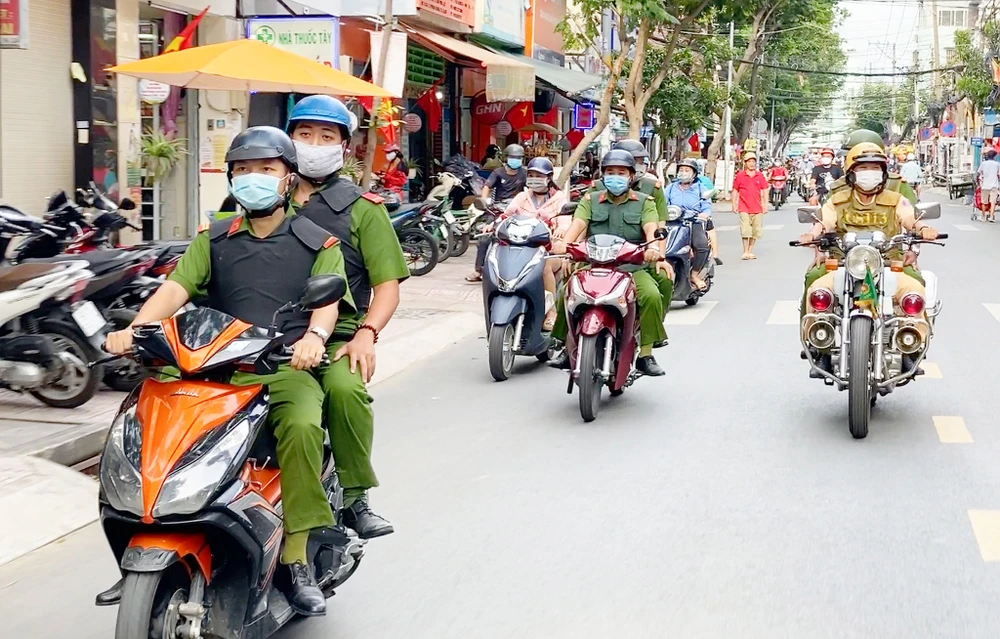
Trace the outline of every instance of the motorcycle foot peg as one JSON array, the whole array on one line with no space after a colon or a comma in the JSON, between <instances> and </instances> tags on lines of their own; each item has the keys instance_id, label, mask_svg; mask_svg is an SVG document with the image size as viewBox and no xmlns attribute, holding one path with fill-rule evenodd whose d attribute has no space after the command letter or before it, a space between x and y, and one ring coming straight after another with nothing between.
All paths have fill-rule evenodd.
<instances>
[{"instance_id":1,"label":"motorcycle foot peg","mask_svg":"<svg viewBox=\"0 0 1000 639\"><path fill-rule=\"evenodd\" d=\"M825 385L829 386L833 386L834 385L834 381L828 378L823 377L823 380Z\"/></svg>"}]
</instances>

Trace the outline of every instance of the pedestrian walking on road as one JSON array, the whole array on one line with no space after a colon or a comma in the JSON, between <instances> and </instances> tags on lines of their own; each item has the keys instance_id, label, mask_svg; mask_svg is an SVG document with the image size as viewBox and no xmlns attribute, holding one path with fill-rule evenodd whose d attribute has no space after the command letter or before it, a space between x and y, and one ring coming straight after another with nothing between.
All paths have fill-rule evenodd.
<instances>
[{"instance_id":1,"label":"pedestrian walking on road","mask_svg":"<svg viewBox=\"0 0 1000 639\"><path fill-rule=\"evenodd\" d=\"M738 215L741 236L743 244L742 260L751 260L756 259L753 249L756 241L761 237L763 222L763 216L767 208L769 184L763 174L757 170L757 159L755 153L750 152L743 154L744 169L734 175L732 201L733 211Z\"/></svg>"},{"instance_id":2,"label":"pedestrian walking on road","mask_svg":"<svg viewBox=\"0 0 1000 639\"><path fill-rule=\"evenodd\" d=\"M996 161L997 152L991 149L986 154L986 160L981 163L977 173L981 195L981 199L988 203L989 211L985 218L990 222L995 222L995 209L1000 191L1000 162Z\"/></svg>"}]
</instances>

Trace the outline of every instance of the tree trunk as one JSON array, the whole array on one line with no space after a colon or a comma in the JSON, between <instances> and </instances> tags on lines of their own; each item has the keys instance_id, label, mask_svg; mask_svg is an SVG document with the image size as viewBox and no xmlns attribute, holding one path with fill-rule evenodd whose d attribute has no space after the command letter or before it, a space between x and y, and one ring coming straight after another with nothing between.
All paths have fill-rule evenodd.
<instances>
[{"instance_id":1,"label":"tree trunk","mask_svg":"<svg viewBox=\"0 0 1000 639\"><path fill-rule=\"evenodd\" d=\"M629 73L623 93L622 104L624 106L629 124L629 132L628 137L632 139L639 139L641 127L644 123L642 107L639 103L638 97L642 91L640 85L648 40L648 34L649 24L648 19L643 19L639 25L634 46L634 52ZM623 47L622 57L628 54Z\"/></svg>"}]
</instances>

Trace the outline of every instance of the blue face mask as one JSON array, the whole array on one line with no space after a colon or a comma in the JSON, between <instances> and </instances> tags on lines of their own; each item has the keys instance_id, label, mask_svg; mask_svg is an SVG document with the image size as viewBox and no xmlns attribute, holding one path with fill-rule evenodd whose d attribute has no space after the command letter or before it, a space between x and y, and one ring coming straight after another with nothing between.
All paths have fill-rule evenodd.
<instances>
[{"instance_id":1,"label":"blue face mask","mask_svg":"<svg viewBox=\"0 0 1000 639\"><path fill-rule=\"evenodd\" d=\"M608 191L615 196L619 196L626 192L629 187L629 178L624 176L614 175L607 175L603 177L603 181Z\"/></svg>"},{"instance_id":2,"label":"blue face mask","mask_svg":"<svg viewBox=\"0 0 1000 639\"><path fill-rule=\"evenodd\" d=\"M515 170L519 169L522 165L522 158L508 158L507 161L507 166Z\"/></svg>"},{"instance_id":3,"label":"blue face mask","mask_svg":"<svg viewBox=\"0 0 1000 639\"><path fill-rule=\"evenodd\" d=\"M257 173L251 173L233 177L229 189L234 198L250 213L257 212L269 215L277 204L281 203L283 197L279 192L280 178L274 176Z\"/></svg>"}]
</instances>

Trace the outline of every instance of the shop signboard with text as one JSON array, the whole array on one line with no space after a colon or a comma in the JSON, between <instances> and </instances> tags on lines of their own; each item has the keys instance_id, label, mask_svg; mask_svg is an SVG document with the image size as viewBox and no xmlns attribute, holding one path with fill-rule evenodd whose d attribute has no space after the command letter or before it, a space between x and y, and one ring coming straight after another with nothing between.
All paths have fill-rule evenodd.
<instances>
[{"instance_id":1,"label":"shop signboard with text","mask_svg":"<svg viewBox=\"0 0 1000 639\"><path fill-rule=\"evenodd\" d=\"M300 17L288 18L277 17L247 20L247 37L321 63L329 67L339 68L339 22L336 18L316 17Z\"/></svg>"},{"instance_id":2,"label":"shop signboard with text","mask_svg":"<svg viewBox=\"0 0 1000 639\"><path fill-rule=\"evenodd\" d=\"M535 46L534 50L543 49L549 53L543 57L539 55L534 57L553 63L553 54L561 58L564 51L564 44L562 34L557 31L557 26L565 19L566 9L566 0L534 0L534 26L533 33ZM562 65L562 59L557 64Z\"/></svg>"},{"instance_id":3,"label":"shop signboard with text","mask_svg":"<svg viewBox=\"0 0 1000 639\"><path fill-rule=\"evenodd\" d=\"M518 45L524 45L524 7L523 0L482 0L483 13L482 32L505 42Z\"/></svg>"},{"instance_id":4,"label":"shop signboard with text","mask_svg":"<svg viewBox=\"0 0 1000 639\"><path fill-rule=\"evenodd\" d=\"M0 49L28 49L28 0L0 0Z\"/></svg>"},{"instance_id":5,"label":"shop signboard with text","mask_svg":"<svg viewBox=\"0 0 1000 639\"><path fill-rule=\"evenodd\" d=\"M460 23L469 27L474 27L475 23L475 4L474 0L416 0L417 9L435 15Z\"/></svg>"}]
</instances>

